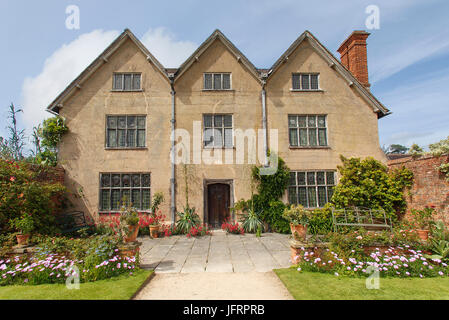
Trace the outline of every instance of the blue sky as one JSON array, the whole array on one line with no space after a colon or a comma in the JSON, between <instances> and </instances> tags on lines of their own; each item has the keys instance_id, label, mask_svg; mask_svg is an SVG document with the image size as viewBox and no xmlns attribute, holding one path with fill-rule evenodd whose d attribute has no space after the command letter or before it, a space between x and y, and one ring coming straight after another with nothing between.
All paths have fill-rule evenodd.
<instances>
[{"instance_id":1,"label":"blue sky","mask_svg":"<svg viewBox=\"0 0 449 320\"><path fill-rule=\"evenodd\" d=\"M166 67L177 67L188 55L218 27L258 68L269 68L276 60L304 30L310 30L337 58L336 48L354 30L364 29L372 33L368 40L368 61L371 90L394 114L379 120L380 145L398 143L410 146L413 142L425 146L449 136L449 2L444 0L408 0L382 1L378 0L310 1L286 0L210 1L116 1L52 0L44 1L0 0L0 24L4 38L0 45L0 89L0 135L5 135L7 109L11 101L25 110L20 122L30 136L33 125L37 125L47 114L44 109L68 83L72 80L127 26ZM380 10L380 30L367 30L365 24L368 15L364 12L368 5L377 5ZM80 10L80 30L66 29L66 8L70 5L77 5Z\"/></svg>"}]
</instances>

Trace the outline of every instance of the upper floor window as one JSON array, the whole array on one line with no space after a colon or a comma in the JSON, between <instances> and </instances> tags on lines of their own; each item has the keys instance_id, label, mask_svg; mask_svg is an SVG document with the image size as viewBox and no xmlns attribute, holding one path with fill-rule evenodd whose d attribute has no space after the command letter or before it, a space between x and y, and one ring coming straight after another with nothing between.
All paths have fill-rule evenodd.
<instances>
[{"instance_id":1,"label":"upper floor window","mask_svg":"<svg viewBox=\"0 0 449 320\"><path fill-rule=\"evenodd\" d=\"M204 73L204 90L230 90L231 88L231 74L229 73Z\"/></svg>"},{"instance_id":2,"label":"upper floor window","mask_svg":"<svg viewBox=\"0 0 449 320\"><path fill-rule=\"evenodd\" d=\"M113 90L116 91L136 91L141 90L141 74L139 73L114 73L113 78Z\"/></svg>"},{"instance_id":3,"label":"upper floor window","mask_svg":"<svg viewBox=\"0 0 449 320\"><path fill-rule=\"evenodd\" d=\"M327 146L327 126L326 115L289 115L288 119L289 123L289 138L290 146L297 147L308 147Z\"/></svg>"},{"instance_id":4,"label":"upper floor window","mask_svg":"<svg viewBox=\"0 0 449 320\"><path fill-rule=\"evenodd\" d=\"M295 73L293 74L292 75L292 90L302 90L306 91L309 90L319 90L319 74L299 73Z\"/></svg>"},{"instance_id":5,"label":"upper floor window","mask_svg":"<svg viewBox=\"0 0 449 320\"><path fill-rule=\"evenodd\" d=\"M323 207L326 203L330 201L334 192L335 182L335 171L290 171L290 181L288 189L288 195L289 203L294 204L300 204L307 208Z\"/></svg>"},{"instance_id":6,"label":"upper floor window","mask_svg":"<svg viewBox=\"0 0 449 320\"><path fill-rule=\"evenodd\" d=\"M203 115L204 131L203 138L205 147L209 147L224 148L233 147L233 122L232 115L227 114L227 115Z\"/></svg>"},{"instance_id":7,"label":"upper floor window","mask_svg":"<svg viewBox=\"0 0 449 320\"><path fill-rule=\"evenodd\" d=\"M113 148L128 148L145 147L146 127L146 116L124 115L122 116L107 116L106 127L106 147Z\"/></svg>"}]
</instances>

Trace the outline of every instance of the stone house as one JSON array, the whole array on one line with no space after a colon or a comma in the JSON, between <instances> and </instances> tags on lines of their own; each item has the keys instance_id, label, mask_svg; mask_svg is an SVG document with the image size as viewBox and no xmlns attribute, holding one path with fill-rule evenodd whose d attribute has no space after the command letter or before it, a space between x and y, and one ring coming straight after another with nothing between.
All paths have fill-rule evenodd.
<instances>
[{"instance_id":1,"label":"stone house","mask_svg":"<svg viewBox=\"0 0 449 320\"><path fill-rule=\"evenodd\" d=\"M366 47L367 32L355 30L340 47L341 61L335 58L309 31L305 31L269 69L257 69L218 29L177 69L165 69L130 30L126 30L48 106L47 110L66 119L69 130L60 143L60 161L65 170L65 184L73 193L72 201L76 208L97 218L99 214L117 211L121 200L127 199L141 211L148 211L154 192L163 192L166 200L160 209L172 222L176 212L183 209L188 194L189 203L206 223L218 225L231 214L229 209L237 200L251 197L250 170L253 165L273 166L273 159L265 157L267 149L282 157L291 170L291 184L284 197L285 202L300 203L308 207L321 207L327 202L337 181L336 167L340 162L338 155L364 157L370 156L385 162L385 157L379 145L378 119L390 113L371 93L369 88Z\"/></svg>"}]
</instances>

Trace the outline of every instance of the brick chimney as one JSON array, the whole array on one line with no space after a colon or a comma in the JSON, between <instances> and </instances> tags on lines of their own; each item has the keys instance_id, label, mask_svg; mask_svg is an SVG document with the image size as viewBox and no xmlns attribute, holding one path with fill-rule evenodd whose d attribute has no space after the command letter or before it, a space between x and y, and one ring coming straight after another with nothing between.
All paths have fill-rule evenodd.
<instances>
[{"instance_id":1,"label":"brick chimney","mask_svg":"<svg viewBox=\"0 0 449 320\"><path fill-rule=\"evenodd\" d=\"M341 54L341 62L357 79L364 86L369 89L370 85L368 77L367 52L366 46L367 46L366 40L370 34L364 31L358 31L356 30L343 42L337 51Z\"/></svg>"}]
</instances>

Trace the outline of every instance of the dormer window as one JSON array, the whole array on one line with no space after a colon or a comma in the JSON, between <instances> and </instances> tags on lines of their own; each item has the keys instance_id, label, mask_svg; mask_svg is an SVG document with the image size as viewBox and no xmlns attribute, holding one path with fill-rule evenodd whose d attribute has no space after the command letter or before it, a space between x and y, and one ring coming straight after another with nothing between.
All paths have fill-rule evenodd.
<instances>
[{"instance_id":1,"label":"dormer window","mask_svg":"<svg viewBox=\"0 0 449 320\"><path fill-rule=\"evenodd\" d=\"M231 88L231 73L204 73L204 90L230 90Z\"/></svg>"},{"instance_id":2,"label":"dormer window","mask_svg":"<svg viewBox=\"0 0 449 320\"><path fill-rule=\"evenodd\" d=\"M301 91L309 91L320 90L319 85L319 74L313 73L295 73L293 74L292 75L292 90Z\"/></svg>"},{"instance_id":3,"label":"dormer window","mask_svg":"<svg viewBox=\"0 0 449 320\"><path fill-rule=\"evenodd\" d=\"M113 91L140 91L141 89L141 74L139 73L114 73L113 78Z\"/></svg>"}]
</instances>

